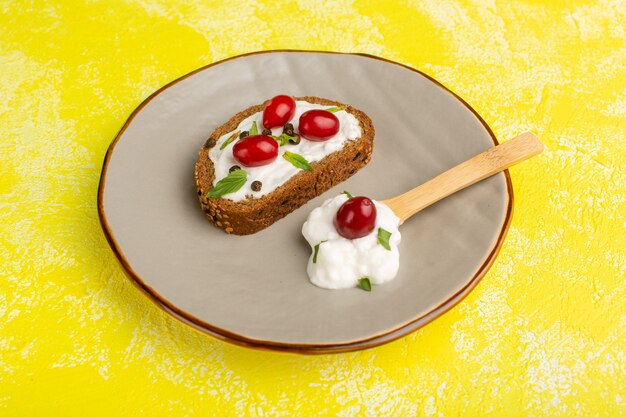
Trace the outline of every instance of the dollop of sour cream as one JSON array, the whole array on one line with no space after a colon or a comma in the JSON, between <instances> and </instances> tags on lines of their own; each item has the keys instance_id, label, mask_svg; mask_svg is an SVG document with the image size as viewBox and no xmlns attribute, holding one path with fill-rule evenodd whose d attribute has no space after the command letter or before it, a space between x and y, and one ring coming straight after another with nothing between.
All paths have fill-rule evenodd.
<instances>
[{"instance_id":1,"label":"dollop of sour cream","mask_svg":"<svg viewBox=\"0 0 626 417\"><path fill-rule=\"evenodd\" d=\"M355 116L344 110L334 112L339 121L339 130L337 134L328 140L320 142L311 141L304 138L297 144L288 144L279 148L278 156L276 160L267 165L256 167L240 167L248 172L246 184L236 192L226 194L222 198L236 201L240 201L249 197L256 198L270 193L302 170L283 158L283 154L287 151L301 155L310 163L321 160L332 153L341 150L347 141L358 139L361 135L361 127ZM221 136L209 152L209 157L215 166L215 177L213 185L229 174L229 169L234 165L241 165L234 157L232 149L237 140L230 143L222 151L221 147L236 131L249 131L254 121L260 134L263 129L263 111L254 114L242 120L236 129ZM289 123L293 125L296 133L299 129L299 118L304 112L314 109L327 109L332 106L311 103L300 100L296 102L295 114ZM255 181L260 181L263 187L258 191L251 190L251 183ZM283 126L272 129L272 135L278 136L282 134Z\"/></svg>"},{"instance_id":2,"label":"dollop of sour cream","mask_svg":"<svg viewBox=\"0 0 626 417\"><path fill-rule=\"evenodd\" d=\"M307 271L310 281L316 286L329 289L351 288L357 286L359 279L367 276L372 284L381 284L392 280L397 274L399 267L399 255L398 246L401 240L399 229L400 220L388 206L373 199L377 212L375 227L371 233L363 237L351 240L343 237L336 231L333 221L339 208L349 197L345 194L341 194L326 201L319 207L311 212L303 226L302 233L313 250L308 262ZM391 233L389 240L390 251L378 243L378 231L380 227ZM315 248L319 244L316 257Z\"/></svg>"}]
</instances>

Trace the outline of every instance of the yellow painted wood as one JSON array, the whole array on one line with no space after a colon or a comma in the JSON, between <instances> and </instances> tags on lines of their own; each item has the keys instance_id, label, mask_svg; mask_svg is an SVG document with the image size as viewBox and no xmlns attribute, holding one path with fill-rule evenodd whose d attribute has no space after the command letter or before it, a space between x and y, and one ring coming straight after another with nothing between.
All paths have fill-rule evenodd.
<instances>
[{"instance_id":1,"label":"yellow painted wood","mask_svg":"<svg viewBox=\"0 0 626 417\"><path fill-rule=\"evenodd\" d=\"M5 1L0 4L0 416L205 416L209 415L302 416L446 415L611 416L626 415L626 36L626 7L623 1L448 0L362 1L297 1L123 0ZM514 217L500 257L473 293L457 307L420 331L387 345L362 352L316 357L253 351L220 342L196 332L157 309L127 280L101 233L96 212L96 191L105 150L131 111L158 87L202 65L245 52L279 48L312 49L370 53L405 63L428 73L465 98L503 140L527 129L536 132L546 147L542 154L510 169L515 193Z\"/></svg>"}]
</instances>

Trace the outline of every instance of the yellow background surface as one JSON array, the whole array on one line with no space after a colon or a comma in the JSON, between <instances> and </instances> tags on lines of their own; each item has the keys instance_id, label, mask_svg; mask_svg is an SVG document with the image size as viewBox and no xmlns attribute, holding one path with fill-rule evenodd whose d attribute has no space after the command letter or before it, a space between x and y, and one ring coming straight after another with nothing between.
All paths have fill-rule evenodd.
<instances>
[{"instance_id":1,"label":"yellow background surface","mask_svg":"<svg viewBox=\"0 0 626 417\"><path fill-rule=\"evenodd\" d=\"M0 416L248 415L255 416L325 415L351 416L530 415L626 415L626 1L411 1L395 2L339 1L244 2L141 0L69 1L3 1L0 9ZM124 275L100 229L96 207L96 192L105 150L132 110L158 87L202 65L245 52L283 48L365 52L408 64L438 79L469 102L503 140L525 130L535 130L547 147L542 155L511 170L515 194L514 218L500 256L479 286L460 305L421 330L392 343L366 351L313 357L256 351L224 343L194 331L156 308Z\"/></svg>"}]
</instances>

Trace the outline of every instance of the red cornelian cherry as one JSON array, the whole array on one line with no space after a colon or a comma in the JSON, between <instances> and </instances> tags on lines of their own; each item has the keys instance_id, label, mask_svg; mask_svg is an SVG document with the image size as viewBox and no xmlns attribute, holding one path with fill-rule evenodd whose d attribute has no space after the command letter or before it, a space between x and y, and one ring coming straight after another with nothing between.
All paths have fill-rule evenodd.
<instances>
[{"instance_id":1,"label":"red cornelian cherry","mask_svg":"<svg viewBox=\"0 0 626 417\"><path fill-rule=\"evenodd\" d=\"M354 239L366 236L371 233L375 226L377 212L376 207L372 200L363 196L359 196L348 199L338 210L334 220L334 225L338 233L342 236L348 239Z\"/></svg>"},{"instance_id":2,"label":"red cornelian cherry","mask_svg":"<svg viewBox=\"0 0 626 417\"><path fill-rule=\"evenodd\" d=\"M308 140L315 141L325 141L336 135L339 130L339 119L332 113L323 109L315 109L304 112L299 119L299 133Z\"/></svg>"},{"instance_id":3,"label":"red cornelian cherry","mask_svg":"<svg viewBox=\"0 0 626 417\"><path fill-rule=\"evenodd\" d=\"M266 165L274 161L278 155L278 149L279 147L277 141L270 137L265 135L255 135L246 137L238 142L233 147L233 155L236 160L243 165L249 167L253 167Z\"/></svg>"},{"instance_id":4,"label":"red cornelian cherry","mask_svg":"<svg viewBox=\"0 0 626 417\"><path fill-rule=\"evenodd\" d=\"M296 108L296 104L294 100L291 96L283 95L277 95L270 100L264 109L263 114L263 126L268 129L270 129L283 126L293 118Z\"/></svg>"}]
</instances>

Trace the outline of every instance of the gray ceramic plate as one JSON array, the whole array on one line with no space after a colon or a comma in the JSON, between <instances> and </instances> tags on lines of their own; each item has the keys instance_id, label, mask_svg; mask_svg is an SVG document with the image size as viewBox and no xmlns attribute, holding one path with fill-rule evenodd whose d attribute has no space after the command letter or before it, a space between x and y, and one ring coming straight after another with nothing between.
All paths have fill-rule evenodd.
<instances>
[{"instance_id":1,"label":"gray ceramic plate","mask_svg":"<svg viewBox=\"0 0 626 417\"><path fill-rule=\"evenodd\" d=\"M133 113L109 148L101 177L98 206L104 232L129 276L161 307L187 323L224 340L255 347L313 353L354 350L374 346L398 338L431 321L461 300L476 284L491 265L503 241L511 217L512 189L507 171L456 194L421 212L402 226L401 265L398 278L369 292L358 289L328 291L309 284L305 269L310 250L299 231L311 209L344 190L382 200L405 191L497 143L495 137L479 116L463 101L434 80L413 69L372 56L300 51L271 51L240 56L205 67L167 85L152 95ZM211 131L240 110L280 93L298 96L314 95L351 104L369 114L376 128L375 149L371 163L351 178L263 231L247 237L228 235L210 225L199 208L193 176L198 151Z\"/></svg>"}]
</instances>

